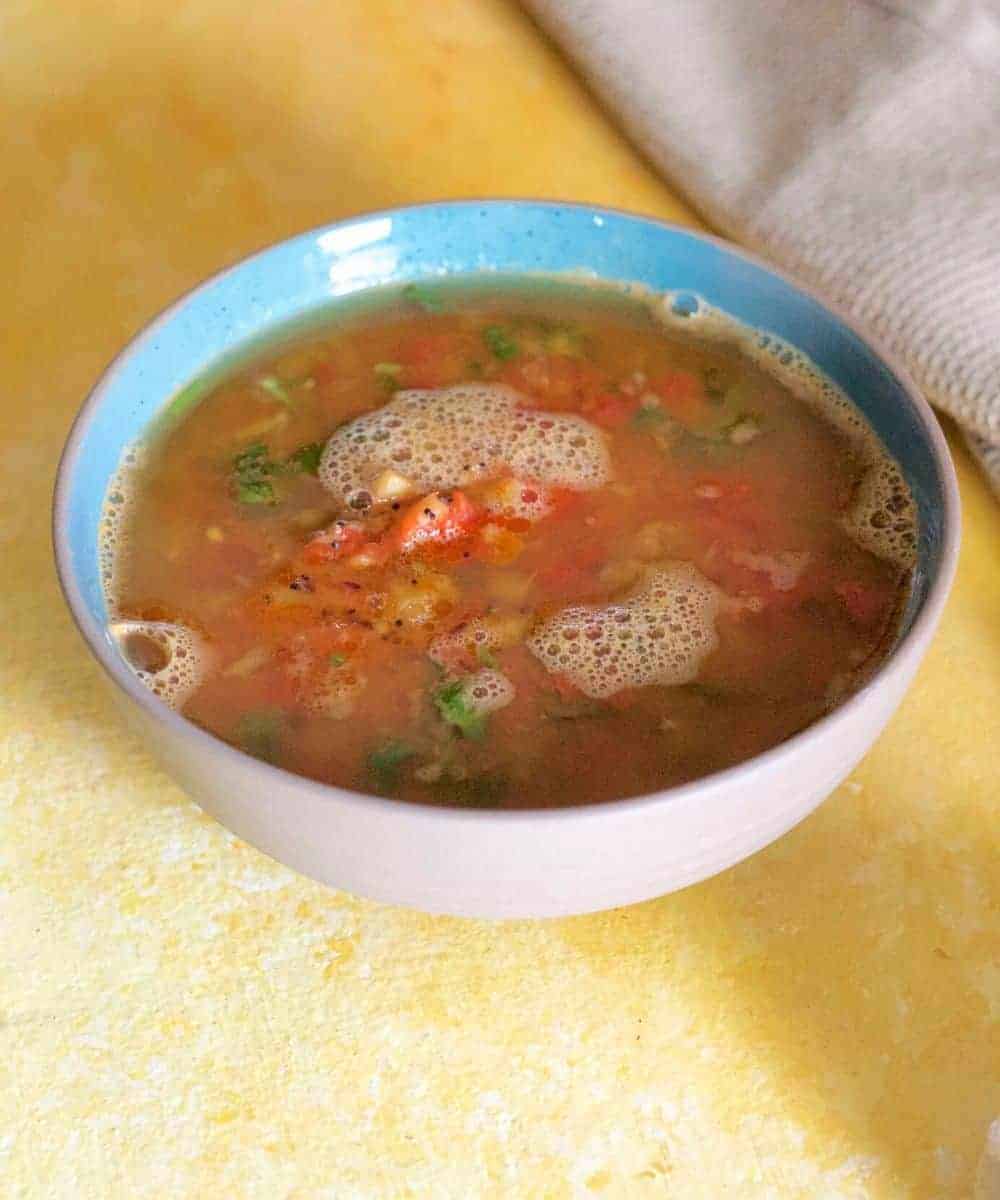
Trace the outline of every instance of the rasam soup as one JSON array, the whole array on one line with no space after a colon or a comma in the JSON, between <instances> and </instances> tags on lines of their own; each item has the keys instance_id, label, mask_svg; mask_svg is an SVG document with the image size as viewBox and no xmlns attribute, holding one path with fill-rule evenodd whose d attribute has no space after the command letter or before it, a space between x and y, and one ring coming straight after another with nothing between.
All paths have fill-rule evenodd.
<instances>
[{"instance_id":1,"label":"rasam soup","mask_svg":"<svg viewBox=\"0 0 1000 1200\"><path fill-rule=\"evenodd\" d=\"M701 306L698 316L668 298L548 282L495 280L396 289L359 310L330 312L323 326L268 348L204 385L197 403L178 403L125 462L108 495L103 559L113 634L139 677L192 721L251 754L319 781L412 801L452 805L535 807L591 803L656 791L738 763L807 727L863 681L891 646L909 584L915 554L915 508L900 474L852 403L798 358Z\"/></svg>"}]
</instances>

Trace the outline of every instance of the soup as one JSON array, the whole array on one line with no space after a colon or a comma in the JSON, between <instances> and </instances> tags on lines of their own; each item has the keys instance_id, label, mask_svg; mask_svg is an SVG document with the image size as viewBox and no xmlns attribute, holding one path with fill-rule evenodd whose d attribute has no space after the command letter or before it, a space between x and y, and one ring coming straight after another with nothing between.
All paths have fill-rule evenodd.
<instances>
[{"instance_id":1,"label":"soup","mask_svg":"<svg viewBox=\"0 0 1000 1200\"><path fill-rule=\"evenodd\" d=\"M109 491L103 552L112 633L138 676L191 721L254 756L328 784L424 803L518 808L589 804L656 791L737 764L809 726L861 683L891 647L908 591L915 553L915 509L901 475L851 402L786 349L711 312L673 299L549 280L495 280L412 286L327 315L323 324L265 348L186 393L126 461Z\"/></svg>"}]
</instances>

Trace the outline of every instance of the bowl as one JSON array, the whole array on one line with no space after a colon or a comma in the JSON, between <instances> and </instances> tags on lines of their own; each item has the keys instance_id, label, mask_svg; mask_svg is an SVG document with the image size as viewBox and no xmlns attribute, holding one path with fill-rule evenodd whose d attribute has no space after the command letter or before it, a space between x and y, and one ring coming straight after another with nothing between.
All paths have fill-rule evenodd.
<instances>
[{"instance_id":1,"label":"bowl","mask_svg":"<svg viewBox=\"0 0 1000 1200\"><path fill-rule=\"evenodd\" d=\"M242 838L305 875L364 896L434 912L493 918L567 915L630 904L695 883L741 860L785 833L829 795L869 749L901 700L930 641L952 582L959 540L959 505L953 468L939 425L905 373L844 318L762 262L723 241L636 215L568 203L505 200L432 204L365 215L312 231L265 250L212 278L163 313L119 355L87 399L71 431L58 472L54 509L54 543L60 582L82 636L111 680L129 721L170 774L207 811ZM105 489L124 452L172 397L223 357L360 289L481 271L575 273L698 297L748 325L777 336L805 354L859 404L905 473L919 509L919 549L913 589L895 645L869 683L835 710L786 742L733 768L654 794L596 806L524 811L474 811L417 805L355 793L299 777L233 749L165 706L131 673L108 634L98 559L98 535Z\"/></svg>"}]
</instances>

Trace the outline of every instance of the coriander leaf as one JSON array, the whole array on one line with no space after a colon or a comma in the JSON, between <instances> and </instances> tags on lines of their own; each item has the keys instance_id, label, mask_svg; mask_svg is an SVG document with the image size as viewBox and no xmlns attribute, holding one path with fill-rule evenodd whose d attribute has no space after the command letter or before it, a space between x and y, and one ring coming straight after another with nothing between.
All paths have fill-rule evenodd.
<instances>
[{"instance_id":1,"label":"coriander leaf","mask_svg":"<svg viewBox=\"0 0 1000 1200\"><path fill-rule=\"evenodd\" d=\"M444 778L434 785L434 792L438 800L442 803L456 806L490 808L499 806L509 790L509 781L503 775L494 773L475 776L465 779Z\"/></svg>"},{"instance_id":2,"label":"coriander leaf","mask_svg":"<svg viewBox=\"0 0 1000 1200\"><path fill-rule=\"evenodd\" d=\"M434 701L440 715L448 723L455 726L465 738L472 740L482 740L486 732L486 717L471 706L466 695L464 680L454 680L437 691L434 697Z\"/></svg>"},{"instance_id":3,"label":"coriander leaf","mask_svg":"<svg viewBox=\"0 0 1000 1200\"><path fill-rule=\"evenodd\" d=\"M440 312L443 307L442 301L429 285L420 283L411 283L402 288L402 295L406 301L417 306L425 312L434 313Z\"/></svg>"},{"instance_id":4,"label":"coriander leaf","mask_svg":"<svg viewBox=\"0 0 1000 1200\"><path fill-rule=\"evenodd\" d=\"M239 473L265 469L267 463L267 449L266 444L259 442L249 446L234 458L233 463L234 470Z\"/></svg>"},{"instance_id":5,"label":"coriander leaf","mask_svg":"<svg viewBox=\"0 0 1000 1200\"><path fill-rule=\"evenodd\" d=\"M291 455L286 461L285 468L291 471L314 475L318 474L319 465L325 444L321 442L313 442L302 446Z\"/></svg>"},{"instance_id":6,"label":"coriander leaf","mask_svg":"<svg viewBox=\"0 0 1000 1200\"><path fill-rule=\"evenodd\" d=\"M276 503L276 497L272 484L266 480L238 480L237 485L237 499L243 504L265 504L270 505Z\"/></svg>"},{"instance_id":7,"label":"coriander leaf","mask_svg":"<svg viewBox=\"0 0 1000 1200\"><path fill-rule=\"evenodd\" d=\"M413 757L416 752L403 742L396 740L389 740L368 755L367 766L379 787L388 790L395 787L399 778L399 769L402 763Z\"/></svg>"},{"instance_id":8,"label":"coriander leaf","mask_svg":"<svg viewBox=\"0 0 1000 1200\"><path fill-rule=\"evenodd\" d=\"M233 458L233 474L236 497L242 503L255 505L276 503L276 496L273 486L268 478L279 470L278 466L269 459L266 444L259 442L249 446Z\"/></svg>"},{"instance_id":9,"label":"coriander leaf","mask_svg":"<svg viewBox=\"0 0 1000 1200\"><path fill-rule=\"evenodd\" d=\"M647 428L662 424L671 419L660 407L655 406L649 407L640 407L632 418L632 424L638 428Z\"/></svg>"},{"instance_id":10,"label":"coriander leaf","mask_svg":"<svg viewBox=\"0 0 1000 1200\"><path fill-rule=\"evenodd\" d=\"M339 668L347 661L344 655L337 653L331 653L328 660L330 666L334 668Z\"/></svg>"},{"instance_id":11,"label":"coriander leaf","mask_svg":"<svg viewBox=\"0 0 1000 1200\"><path fill-rule=\"evenodd\" d=\"M402 371L402 364L391 362L379 362L374 365L373 370L377 381L387 392L394 392L399 386L399 377Z\"/></svg>"},{"instance_id":12,"label":"coriander leaf","mask_svg":"<svg viewBox=\"0 0 1000 1200\"><path fill-rule=\"evenodd\" d=\"M280 747L280 738L284 723L284 713L279 708L245 712L238 721L235 732L236 739L240 747L249 754L266 761L273 761L277 758Z\"/></svg>"},{"instance_id":13,"label":"coriander leaf","mask_svg":"<svg viewBox=\"0 0 1000 1200\"><path fill-rule=\"evenodd\" d=\"M293 399L288 387L275 375L265 375L256 380L257 386L284 405L291 407L293 403Z\"/></svg>"},{"instance_id":14,"label":"coriander leaf","mask_svg":"<svg viewBox=\"0 0 1000 1200\"><path fill-rule=\"evenodd\" d=\"M517 342L506 330L498 326L488 326L483 331L483 338L487 346L494 356L503 361L513 358L519 353Z\"/></svg>"}]
</instances>

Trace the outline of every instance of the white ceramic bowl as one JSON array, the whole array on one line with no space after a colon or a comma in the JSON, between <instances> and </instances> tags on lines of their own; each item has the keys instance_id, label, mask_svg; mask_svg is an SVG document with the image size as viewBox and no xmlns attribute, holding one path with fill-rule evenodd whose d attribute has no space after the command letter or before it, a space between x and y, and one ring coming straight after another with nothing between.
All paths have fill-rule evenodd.
<instances>
[{"instance_id":1,"label":"white ceramic bowl","mask_svg":"<svg viewBox=\"0 0 1000 1200\"><path fill-rule=\"evenodd\" d=\"M171 774L203 808L247 841L308 876L368 897L437 912L486 917L561 916L629 904L694 883L746 857L794 826L836 787L868 750L899 703L932 637L953 577L959 540L959 506L953 469L938 422L906 376L846 321L764 264L715 239L628 214L567 204L497 201L431 205L371 215L321 229L269 249L207 282L160 317L123 352L94 389L73 428L59 469L54 510L54 540L61 585L85 640L114 683L129 721ZM343 295L384 284L484 270L508 273L585 271L602 278L691 293L751 326L776 335L805 353L855 399L902 466L920 510L920 550L914 588L897 643L872 680L836 710L786 742L734 768L649 796L589 807L518 811L463 810L424 806L368 796L313 782L251 758L191 724L157 700L126 666L108 633L98 568L98 528L106 487L123 453L168 401L221 357Z\"/></svg>"}]
</instances>

